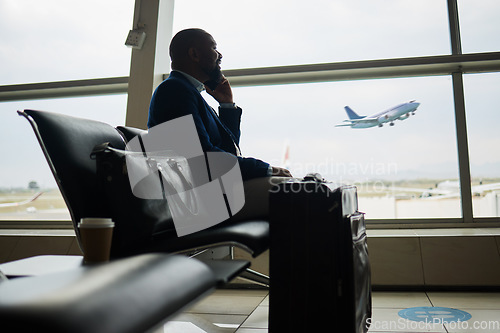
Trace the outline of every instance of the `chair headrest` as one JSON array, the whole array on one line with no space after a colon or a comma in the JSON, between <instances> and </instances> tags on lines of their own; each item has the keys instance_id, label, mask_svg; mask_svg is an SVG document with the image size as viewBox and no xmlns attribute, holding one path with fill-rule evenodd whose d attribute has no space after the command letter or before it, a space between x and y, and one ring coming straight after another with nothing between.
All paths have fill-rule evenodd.
<instances>
[{"instance_id":1,"label":"chair headrest","mask_svg":"<svg viewBox=\"0 0 500 333\"><path fill-rule=\"evenodd\" d=\"M123 126L119 126L115 129L117 129L121 135L125 140L127 142L131 141L135 136L145 133L147 133L147 130L140 129L138 128Z\"/></svg>"},{"instance_id":2,"label":"chair headrest","mask_svg":"<svg viewBox=\"0 0 500 333\"><path fill-rule=\"evenodd\" d=\"M95 145L105 142L110 142L115 148L124 149L125 142L114 127L102 122L49 112L32 110L25 110L18 113L26 118L31 124L51 169L55 177L56 181L70 211L74 225L78 222L81 217L95 217L104 216L106 207L102 207L99 188L96 175L96 162L89 157Z\"/></svg>"}]
</instances>

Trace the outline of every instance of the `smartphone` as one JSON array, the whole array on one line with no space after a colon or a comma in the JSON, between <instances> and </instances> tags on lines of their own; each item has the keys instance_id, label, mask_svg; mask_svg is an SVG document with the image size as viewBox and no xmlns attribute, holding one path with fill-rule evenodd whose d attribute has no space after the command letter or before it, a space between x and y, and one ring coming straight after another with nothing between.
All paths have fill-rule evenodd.
<instances>
[{"instance_id":1,"label":"smartphone","mask_svg":"<svg viewBox=\"0 0 500 333\"><path fill-rule=\"evenodd\" d=\"M215 90L220 83L222 82L223 78L221 77L220 79L214 80L212 79L205 82L204 81L204 85L205 85L212 90Z\"/></svg>"}]
</instances>

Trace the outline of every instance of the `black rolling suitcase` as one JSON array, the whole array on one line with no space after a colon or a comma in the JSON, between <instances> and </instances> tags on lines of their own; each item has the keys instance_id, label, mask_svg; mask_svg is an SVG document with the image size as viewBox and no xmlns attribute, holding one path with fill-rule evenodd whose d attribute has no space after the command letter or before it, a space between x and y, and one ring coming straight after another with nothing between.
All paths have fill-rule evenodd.
<instances>
[{"instance_id":1,"label":"black rolling suitcase","mask_svg":"<svg viewBox=\"0 0 500 333\"><path fill-rule=\"evenodd\" d=\"M325 182L317 175L308 175L302 180L295 179L275 186L270 192L270 291L269 332L327 332L356 333L367 332L371 316L371 296L370 271L364 217L363 213L358 212L356 187L352 186L338 186Z\"/></svg>"}]
</instances>

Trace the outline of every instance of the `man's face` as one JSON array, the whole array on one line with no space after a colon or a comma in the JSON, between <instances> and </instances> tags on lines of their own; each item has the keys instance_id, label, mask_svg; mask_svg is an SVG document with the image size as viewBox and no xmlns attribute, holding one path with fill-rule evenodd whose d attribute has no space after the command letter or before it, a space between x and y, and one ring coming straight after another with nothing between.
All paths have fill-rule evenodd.
<instances>
[{"instance_id":1,"label":"man's face","mask_svg":"<svg viewBox=\"0 0 500 333\"><path fill-rule=\"evenodd\" d=\"M219 82L222 78L221 68L220 65L222 57L221 53L217 51L217 45L213 37L207 34L201 41L198 50L200 53L200 66L204 73L208 75L209 80L213 80Z\"/></svg>"}]
</instances>

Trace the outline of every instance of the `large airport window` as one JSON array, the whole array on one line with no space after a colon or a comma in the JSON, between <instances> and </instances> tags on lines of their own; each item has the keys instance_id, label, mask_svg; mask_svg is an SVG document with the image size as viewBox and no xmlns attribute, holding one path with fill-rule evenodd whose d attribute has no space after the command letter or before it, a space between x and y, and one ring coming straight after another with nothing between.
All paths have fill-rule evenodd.
<instances>
[{"instance_id":1,"label":"large airport window","mask_svg":"<svg viewBox=\"0 0 500 333\"><path fill-rule=\"evenodd\" d=\"M241 145L244 155L257 157L276 165L286 166L299 178L310 172L318 172L331 181L358 185L360 210L367 212L367 219L393 219L460 218L462 214L452 84L450 75L420 77L294 84L292 76L288 85L234 87L235 101L244 108ZM232 69L440 55L450 55L447 1L423 1L390 0L382 6L378 2L329 0L291 1L240 1L222 0L214 3L198 0L175 1L173 32L190 27L202 27L214 36L223 55L223 69ZM0 61L5 64L0 71L0 85L128 76L131 50L124 46L125 37L132 25L135 0L87 1L83 3L57 1L9 1L0 1L0 26L6 34L0 49ZM0 103L0 132L2 163L0 178L0 220L68 220L69 214L29 124L15 113L17 109L34 108L99 120L115 125L124 124L127 99L126 95L108 95L97 97L80 97ZM500 75L490 74L464 74L468 136L474 217L500 217L498 192L500 156L492 149L500 140L494 128L494 94L500 87ZM500 9L495 1L483 0L472 1L457 0L463 53L499 51L497 15ZM33 201L16 207L9 204L28 201L39 192L44 193ZM400 119L391 119L397 112Z\"/></svg>"},{"instance_id":2,"label":"large airport window","mask_svg":"<svg viewBox=\"0 0 500 333\"><path fill-rule=\"evenodd\" d=\"M243 107L241 148L244 155L260 158L272 164L289 167L294 176L301 177L310 172L318 172L327 180L339 183L354 184L358 187L360 210L366 212L367 219L432 218L461 218L459 189L457 187L453 196L444 196L441 188L450 182L458 182L458 166L451 77L447 76L433 77L371 80L234 88L235 101ZM379 115L372 121L365 121L369 128L336 127L336 125L347 125L348 115L343 107L348 106L360 116L370 116L414 100L420 104L416 110L407 109L400 117L407 119L391 121L389 113Z\"/></svg>"},{"instance_id":3,"label":"large airport window","mask_svg":"<svg viewBox=\"0 0 500 333\"><path fill-rule=\"evenodd\" d=\"M500 2L492 0L458 0L458 4L462 47L463 53L481 52L500 51L500 40L498 37L500 34L500 26L498 23L498 18L500 14Z\"/></svg>"},{"instance_id":4,"label":"large airport window","mask_svg":"<svg viewBox=\"0 0 500 333\"><path fill-rule=\"evenodd\" d=\"M241 68L360 60L450 54L450 48L446 1L423 0L419 1L395 0L381 2L373 1L289 0L271 1L265 0L243 1L221 0L216 3L198 0L175 1L174 20L174 32L186 28L197 27L205 29L213 35L224 58L223 63L224 68Z\"/></svg>"},{"instance_id":5,"label":"large airport window","mask_svg":"<svg viewBox=\"0 0 500 333\"><path fill-rule=\"evenodd\" d=\"M0 46L0 62L2 66L0 70L0 85L24 83L96 78L114 76L127 76L130 68L130 50L124 44L128 31L132 28L134 5L134 0L111 0L103 1L97 0L75 1L47 0L39 1L25 0L0 1L0 31L2 31L2 42Z\"/></svg>"},{"instance_id":6,"label":"large airport window","mask_svg":"<svg viewBox=\"0 0 500 333\"><path fill-rule=\"evenodd\" d=\"M499 117L497 96L500 89L500 73L490 73L488 74L464 75L464 87L467 115L467 124L473 201L473 213L475 217L500 217L500 134L498 130Z\"/></svg>"},{"instance_id":7,"label":"large airport window","mask_svg":"<svg viewBox=\"0 0 500 333\"><path fill-rule=\"evenodd\" d=\"M47 163L29 123L23 118L17 115L16 110L31 109L49 111L102 121L114 125L123 125L125 121L126 101L126 95L112 95L106 96L11 102L0 103L0 154L2 160L0 176L0 220L69 220L70 216ZM33 199L38 193L43 193L33 201L19 205L15 204Z\"/></svg>"}]
</instances>

